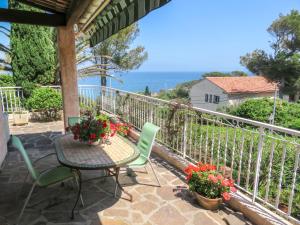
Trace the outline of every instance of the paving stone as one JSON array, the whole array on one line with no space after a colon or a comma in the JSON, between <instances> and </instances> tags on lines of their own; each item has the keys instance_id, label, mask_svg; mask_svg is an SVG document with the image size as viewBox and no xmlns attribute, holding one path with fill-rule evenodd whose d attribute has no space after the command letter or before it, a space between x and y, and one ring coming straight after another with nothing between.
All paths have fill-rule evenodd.
<instances>
[{"instance_id":1,"label":"paving stone","mask_svg":"<svg viewBox=\"0 0 300 225\"><path fill-rule=\"evenodd\" d=\"M179 199L174 202L172 202L172 206L173 205L179 210L183 213L187 213L196 212L202 209L201 208L201 207L194 203L195 202L190 202L180 199Z\"/></svg>"},{"instance_id":2,"label":"paving stone","mask_svg":"<svg viewBox=\"0 0 300 225\"><path fill-rule=\"evenodd\" d=\"M214 218L209 217L205 212L198 212L195 216L194 214L193 224L196 225L202 225L206 224L215 225L221 225L212 219Z\"/></svg>"},{"instance_id":3,"label":"paving stone","mask_svg":"<svg viewBox=\"0 0 300 225\"><path fill-rule=\"evenodd\" d=\"M146 194L148 195L144 195L144 199L145 197L148 201L149 200L153 202L157 202L156 203L160 201L161 201L156 195L150 194Z\"/></svg>"},{"instance_id":4,"label":"paving stone","mask_svg":"<svg viewBox=\"0 0 300 225\"><path fill-rule=\"evenodd\" d=\"M129 223L121 219L104 218L103 218L100 218L100 224L103 225L130 225Z\"/></svg>"},{"instance_id":5,"label":"paving stone","mask_svg":"<svg viewBox=\"0 0 300 225\"><path fill-rule=\"evenodd\" d=\"M132 212L132 216L131 221L133 224L142 223L144 222L143 217L140 213L134 212Z\"/></svg>"},{"instance_id":6,"label":"paving stone","mask_svg":"<svg viewBox=\"0 0 300 225\"><path fill-rule=\"evenodd\" d=\"M182 225L186 224L187 219L181 215L179 211L174 208L173 206L169 205L168 205L161 208L149 218L155 224L163 224ZM204 222L203 225L205 224ZM206 224L208 224L207 222Z\"/></svg>"},{"instance_id":7,"label":"paving stone","mask_svg":"<svg viewBox=\"0 0 300 225\"><path fill-rule=\"evenodd\" d=\"M71 183L67 182L63 188L58 185L48 188L39 188L34 192L29 205L25 211L24 217L25 225L126 225L185 225L195 224L208 225L223 224L223 217L229 218L232 222L237 216L242 222L246 219L223 206L219 213L205 211L197 206L189 191L181 188L187 186L182 179L182 174L163 160L152 154L153 166L162 184L161 188L137 184L137 182L156 184L153 174L149 168L149 174L136 172L137 177L128 177L125 172L120 175L120 181L124 185L124 189L133 195L133 203L120 198L114 198L113 193L115 182L114 178L99 179L83 182L82 192L85 203L84 208L79 203L75 213L75 219L71 222L70 215L75 199L77 189L72 187ZM0 225L5 225L6 221L13 225L31 185L31 181L25 183L18 205L16 206L15 196L20 187L27 170L23 160L18 152L10 146L6 164L0 174L0 216ZM62 133L64 124L60 121L45 123L31 123L27 126L17 127L12 127L11 134L18 134L26 147L31 159L37 159L46 154L54 152L53 140ZM57 159L55 155L40 161L37 165L38 171L58 165ZM102 173L101 171L83 171L82 176L84 180L96 177ZM122 197L128 197L122 192Z\"/></svg>"},{"instance_id":8,"label":"paving stone","mask_svg":"<svg viewBox=\"0 0 300 225\"><path fill-rule=\"evenodd\" d=\"M138 193L142 195L150 193L153 193L155 191L155 187L151 186L141 185L143 186L139 186L134 189L138 192Z\"/></svg>"},{"instance_id":9,"label":"paving stone","mask_svg":"<svg viewBox=\"0 0 300 225\"><path fill-rule=\"evenodd\" d=\"M249 224L242 215L232 214L231 214L227 216L223 219L226 223L227 221L227 224L232 225L245 225Z\"/></svg>"},{"instance_id":10,"label":"paving stone","mask_svg":"<svg viewBox=\"0 0 300 225\"><path fill-rule=\"evenodd\" d=\"M128 217L129 214L127 209L110 208L109 208L107 209L105 209L103 213L104 216L113 216L124 217Z\"/></svg>"},{"instance_id":11,"label":"paving stone","mask_svg":"<svg viewBox=\"0 0 300 225\"><path fill-rule=\"evenodd\" d=\"M85 221L83 217L77 213L75 213L75 216L73 220L70 219L71 214L71 210L67 210L69 211L47 211L43 213L43 216L48 220L46 221L55 223L75 222L83 222Z\"/></svg>"},{"instance_id":12,"label":"paving stone","mask_svg":"<svg viewBox=\"0 0 300 225\"><path fill-rule=\"evenodd\" d=\"M172 200L177 199L176 194L175 196L176 192L174 191L174 187L170 186L165 186L167 187L161 187L156 190L157 193L162 199L167 200Z\"/></svg>"},{"instance_id":13,"label":"paving stone","mask_svg":"<svg viewBox=\"0 0 300 225\"><path fill-rule=\"evenodd\" d=\"M157 205L151 202L147 201L140 201L142 202L135 203L132 205L132 209L134 209L134 210L142 212L142 213L147 215L151 212L158 208Z\"/></svg>"}]
</instances>

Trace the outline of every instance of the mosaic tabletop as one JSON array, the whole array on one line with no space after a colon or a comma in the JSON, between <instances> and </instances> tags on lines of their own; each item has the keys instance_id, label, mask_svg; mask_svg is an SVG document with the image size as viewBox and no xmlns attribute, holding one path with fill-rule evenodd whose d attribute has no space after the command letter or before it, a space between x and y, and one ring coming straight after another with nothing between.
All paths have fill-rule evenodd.
<instances>
[{"instance_id":1,"label":"mosaic tabletop","mask_svg":"<svg viewBox=\"0 0 300 225\"><path fill-rule=\"evenodd\" d=\"M139 156L139 152L134 144L128 140L123 137L117 135L113 137L111 137L107 143L102 143L96 146L83 143L73 139L73 134L69 134L60 137L55 140L55 147L58 159L60 163L66 166L79 169L101 169L119 167L124 166L130 162L134 161Z\"/></svg>"}]
</instances>

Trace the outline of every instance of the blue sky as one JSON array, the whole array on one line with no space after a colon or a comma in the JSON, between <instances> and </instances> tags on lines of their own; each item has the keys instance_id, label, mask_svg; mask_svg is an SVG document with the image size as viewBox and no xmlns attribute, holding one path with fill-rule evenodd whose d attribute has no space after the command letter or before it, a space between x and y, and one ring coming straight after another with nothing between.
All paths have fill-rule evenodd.
<instances>
[{"instance_id":1,"label":"blue sky","mask_svg":"<svg viewBox=\"0 0 300 225\"><path fill-rule=\"evenodd\" d=\"M258 48L269 50L269 41L272 40L266 30L273 20L277 18L280 13L284 14L288 13L291 9L300 9L300 0L250 0L246 1L236 0L228 0L224 1L216 0L172 0L169 4L153 12L144 18L139 23L141 32L135 43L144 45L149 54L149 58L141 67L139 71L218 71L245 70L239 63L239 57ZM5 42L4 37L0 35L0 43ZM5 7L5 2L1 0L0 7Z\"/></svg>"}]
</instances>

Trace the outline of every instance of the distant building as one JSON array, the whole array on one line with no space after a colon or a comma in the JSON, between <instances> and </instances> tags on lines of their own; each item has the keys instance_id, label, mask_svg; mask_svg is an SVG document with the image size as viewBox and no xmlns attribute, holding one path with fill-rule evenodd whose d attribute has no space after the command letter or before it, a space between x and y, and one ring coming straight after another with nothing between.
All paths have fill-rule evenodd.
<instances>
[{"instance_id":1,"label":"distant building","mask_svg":"<svg viewBox=\"0 0 300 225\"><path fill-rule=\"evenodd\" d=\"M192 87L190 91L191 104L195 107L197 107L215 111L219 109L227 106L236 105L250 98L273 97L276 89L276 84L268 81L267 79L261 76L254 76L250 77L207 77L203 79L194 85Z\"/></svg>"}]
</instances>

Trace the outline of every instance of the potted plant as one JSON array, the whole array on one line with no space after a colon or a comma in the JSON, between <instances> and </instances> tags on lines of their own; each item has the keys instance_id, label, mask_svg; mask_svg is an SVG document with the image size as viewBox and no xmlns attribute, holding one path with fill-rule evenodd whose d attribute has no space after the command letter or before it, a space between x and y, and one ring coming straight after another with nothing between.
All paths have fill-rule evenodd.
<instances>
[{"instance_id":1,"label":"potted plant","mask_svg":"<svg viewBox=\"0 0 300 225\"><path fill-rule=\"evenodd\" d=\"M104 117L104 116L96 118L95 118L91 115L83 117L82 117L79 123L77 123L73 126L68 127L67 130L72 132L74 136L74 140L79 140L80 142L84 142L89 144L90 145L96 145L105 140L110 136L114 136L114 132L111 132L110 126L108 118Z\"/></svg>"},{"instance_id":2,"label":"potted plant","mask_svg":"<svg viewBox=\"0 0 300 225\"><path fill-rule=\"evenodd\" d=\"M236 191L236 188L234 186L234 180L226 178L216 170L216 165L198 163L198 165L191 164L185 169L185 173L188 174L186 178L189 186L190 191L192 191L198 203L204 208L209 210L213 210L218 209L223 200L228 201L231 197L230 193Z\"/></svg>"},{"instance_id":3,"label":"potted plant","mask_svg":"<svg viewBox=\"0 0 300 225\"><path fill-rule=\"evenodd\" d=\"M113 137L117 132L119 135L126 136L128 134L130 127L127 123L116 123L110 122L108 116L101 114L95 117L94 118L90 112L83 117L81 119L79 123L77 123L73 126L68 127L67 130L72 132L75 140L79 140L79 141L88 143L90 145L96 145L101 142L107 141L109 137Z\"/></svg>"},{"instance_id":4,"label":"potted plant","mask_svg":"<svg viewBox=\"0 0 300 225\"><path fill-rule=\"evenodd\" d=\"M29 118L29 112L25 110L19 110L21 111L17 111L13 112L13 124L16 125L23 125L28 124Z\"/></svg>"}]
</instances>

